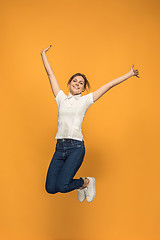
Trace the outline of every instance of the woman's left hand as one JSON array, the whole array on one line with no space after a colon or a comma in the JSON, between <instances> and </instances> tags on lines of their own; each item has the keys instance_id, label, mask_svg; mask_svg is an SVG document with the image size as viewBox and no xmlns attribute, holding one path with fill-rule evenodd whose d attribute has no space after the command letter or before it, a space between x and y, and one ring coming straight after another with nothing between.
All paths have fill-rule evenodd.
<instances>
[{"instance_id":1,"label":"woman's left hand","mask_svg":"<svg viewBox=\"0 0 160 240\"><path fill-rule=\"evenodd\" d=\"M138 76L139 72L138 69L134 70L133 68L134 66L133 64L130 71L132 74L132 76L137 76L135 77L141 78Z\"/></svg>"}]
</instances>

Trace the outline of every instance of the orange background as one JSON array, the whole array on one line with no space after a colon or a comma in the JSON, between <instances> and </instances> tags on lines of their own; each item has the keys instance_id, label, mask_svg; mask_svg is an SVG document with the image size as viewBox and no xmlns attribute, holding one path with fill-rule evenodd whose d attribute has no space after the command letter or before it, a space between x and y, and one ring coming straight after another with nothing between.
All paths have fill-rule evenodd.
<instances>
[{"instance_id":1,"label":"orange background","mask_svg":"<svg viewBox=\"0 0 160 240\"><path fill-rule=\"evenodd\" d=\"M31 0L19 1L6 0L1 3L1 56L0 60L1 72L1 123L1 172L0 176L1 188L0 207L1 205L0 232L0 238L4 240L101 240L153 240L160 239L160 207L159 176L160 166L159 141L160 135L159 90L160 20L160 1L152 0L133 1L129 0L117 1L92 0L35 1ZM90 93L108 82L130 71L132 64L139 70L140 78L132 77L111 89L90 107L84 119L82 132L85 140L86 151L84 162L75 177L86 176L94 176L96 180L97 195L92 203L85 202L80 203L77 198L77 191L66 193L48 194L44 187L48 167L55 149L56 142L54 138L57 131L58 110L41 57L40 52L52 43L52 48L47 52L47 56L61 89L68 95L67 82L71 75L77 72L85 73L91 85Z\"/></svg>"}]
</instances>

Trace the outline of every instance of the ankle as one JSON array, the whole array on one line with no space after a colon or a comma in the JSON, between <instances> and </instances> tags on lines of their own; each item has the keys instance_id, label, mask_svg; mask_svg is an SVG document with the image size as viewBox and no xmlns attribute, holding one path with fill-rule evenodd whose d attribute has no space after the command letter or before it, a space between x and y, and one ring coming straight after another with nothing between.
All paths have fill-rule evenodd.
<instances>
[{"instance_id":1,"label":"ankle","mask_svg":"<svg viewBox=\"0 0 160 240\"><path fill-rule=\"evenodd\" d=\"M87 188L89 184L89 180L86 176L84 179L83 177L84 183L83 185L84 189L86 186Z\"/></svg>"}]
</instances>

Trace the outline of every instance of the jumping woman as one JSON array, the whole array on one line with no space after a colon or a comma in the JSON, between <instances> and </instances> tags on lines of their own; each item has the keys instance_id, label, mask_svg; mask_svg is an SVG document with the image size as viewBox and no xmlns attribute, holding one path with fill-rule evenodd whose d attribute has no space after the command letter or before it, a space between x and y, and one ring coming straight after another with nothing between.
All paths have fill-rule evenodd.
<instances>
[{"instance_id":1,"label":"jumping woman","mask_svg":"<svg viewBox=\"0 0 160 240\"><path fill-rule=\"evenodd\" d=\"M90 90L90 85L85 75L80 73L73 74L69 80L67 86L69 86L69 92L68 97L60 88L58 83L54 75L51 67L46 56L46 52L50 49L51 45L47 48L41 51L41 55L44 66L47 73L56 102L58 107L58 130L55 138L56 142L56 148L49 166L46 178L45 187L46 191L51 194L54 194L58 192L65 193L75 190L77 190L78 194L78 201L83 202L86 198L89 203L95 198L96 193L95 178L93 177L81 177L78 179L73 178L80 167L83 161L85 153L85 146L83 136L81 131L83 119L89 107L94 103L105 93L110 89L116 85L120 83L133 76L139 77L137 68L136 70L133 69L134 65L133 64L129 72L124 75L113 80L104 85L97 90L88 94L82 96L81 93L85 91L87 86Z\"/></svg>"}]
</instances>

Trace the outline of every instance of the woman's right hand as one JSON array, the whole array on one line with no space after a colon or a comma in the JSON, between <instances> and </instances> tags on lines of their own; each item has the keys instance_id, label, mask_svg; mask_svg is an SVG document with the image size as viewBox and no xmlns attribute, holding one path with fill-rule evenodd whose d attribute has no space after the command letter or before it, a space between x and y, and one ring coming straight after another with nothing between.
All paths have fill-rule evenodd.
<instances>
[{"instance_id":1,"label":"woman's right hand","mask_svg":"<svg viewBox=\"0 0 160 240\"><path fill-rule=\"evenodd\" d=\"M41 55L43 52L46 52L50 49L52 45L49 46L49 47L41 51Z\"/></svg>"}]
</instances>

